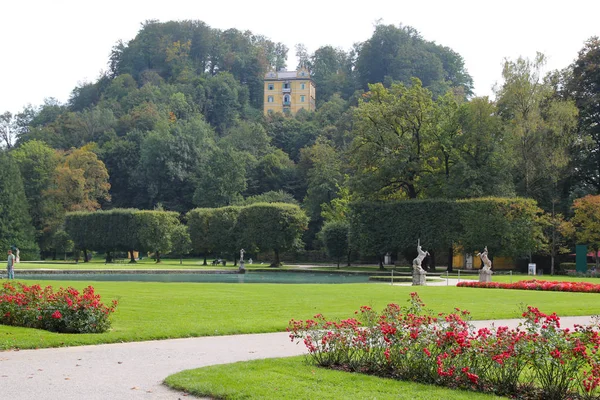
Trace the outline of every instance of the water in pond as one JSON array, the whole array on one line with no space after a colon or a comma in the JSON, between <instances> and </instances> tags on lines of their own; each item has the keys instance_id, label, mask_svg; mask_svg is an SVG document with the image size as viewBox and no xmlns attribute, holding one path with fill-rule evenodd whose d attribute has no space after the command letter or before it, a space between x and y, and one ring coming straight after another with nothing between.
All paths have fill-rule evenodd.
<instances>
[{"instance_id":1,"label":"water in pond","mask_svg":"<svg viewBox=\"0 0 600 400\"><path fill-rule=\"evenodd\" d=\"M205 274L167 273L153 274L141 273L121 274L117 273L97 274L48 274L22 275L17 277L17 279L29 280L66 280L89 281L133 281L156 282L196 282L219 283L286 283L301 284L320 283L324 284L349 283L364 283L368 282L368 275L351 275L316 273L297 273L289 272L281 273L255 272L257 273L235 274Z\"/></svg>"}]
</instances>

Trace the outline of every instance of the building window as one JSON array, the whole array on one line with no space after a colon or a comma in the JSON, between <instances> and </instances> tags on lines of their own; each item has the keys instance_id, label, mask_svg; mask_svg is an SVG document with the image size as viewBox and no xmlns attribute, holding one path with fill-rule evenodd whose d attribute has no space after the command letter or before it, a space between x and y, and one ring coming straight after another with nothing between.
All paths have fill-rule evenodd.
<instances>
[{"instance_id":1,"label":"building window","mask_svg":"<svg viewBox=\"0 0 600 400\"><path fill-rule=\"evenodd\" d=\"M300 97L300 102L305 102L305 97L306 96L302 95Z\"/></svg>"},{"instance_id":2,"label":"building window","mask_svg":"<svg viewBox=\"0 0 600 400\"><path fill-rule=\"evenodd\" d=\"M291 100L290 96L286 94L287 95L284 95L283 99L284 105L290 105L291 101Z\"/></svg>"},{"instance_id":3,"label":"building window","mask_svg":"<svg viewBox=\"0 0 600 400\"><path fill-rule=\"evenodd\" d=\"M269 109L267 110L268 114L272 114L273 112L273 110L271 109Z\"/></svg>"},{"instance_id":4,"label":"building window","mask_svg":"<svg viewBox=\"0 0 600 400\"><path fill-rule=\"evenodd\" d=\"M274 85L273 83L269 83L268 86L268 90L274 90Z\"/></svg>"},{"instance_id":5,"label":"building window","mask_svg":"<svg viewBox=\"0 0 600 400\"><path fill-rule=\"evenodd\" d=\"M268 103L273 103L274 101L274 97L272 96L268 96Z\"/></svg>"},{"instance_id":6,"label":"building window","mask_svg":"<svg viewBox=\"0 0 600 400\"><path fill-rule=\"evenodd\" d=\"M283 84L283 88L285 89L289 89L290 88L290 84L291 83L287 82Z\"/></svg>"},{"instance_id":7,"label":"building window","mask_svg":"<svg viewBox=\"0 0 600 400\"><path fill-rule=\"evenodd\" d=\"M301 90L305 90L305 83L303 82L299 85L301 86Z\"/></svg>"}]
</instances>

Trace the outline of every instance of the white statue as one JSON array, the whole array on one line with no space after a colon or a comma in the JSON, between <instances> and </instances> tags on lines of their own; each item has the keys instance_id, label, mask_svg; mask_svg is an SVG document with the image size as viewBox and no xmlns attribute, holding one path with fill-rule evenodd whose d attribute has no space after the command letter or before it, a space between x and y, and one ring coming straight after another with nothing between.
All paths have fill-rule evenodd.
<instances>
[{"instance_id":1,"label":"white statue","mask_svg":"<svg viewBox=\"0 0 600 400\"><path fill-rule=\"evenodd\" d=\"M493 273L492 268L492 263L488 256L488 250L486 245L483 252L478 254L482 262L482 267L480 271L480 275L479 282L491 282L491 274Z\"/></svg>"},{"instance_id":2,"label":"white statue","mask_svg":"<svg viewBox=\"0 0 600 400\"><path fill-rule=\"evenodd\" d=\"M240 261L243 261L244 257L245 250L243 249L241 249L240 252Z\"/></svg>"},{"instance_id":3,"label":"white statue","mask_svg":"<svg viewBox=\"0 0 600 400\"><path fill-rule=\"evenodd\" d=\"M416 270L424 271L421 265L426 256L431 254L427 251L422 250L422 248L420 244L420 240L419 238L418 243L417 250L418 254L416 258L413 261L413 269Z\"/></svg>"}]
</instances>

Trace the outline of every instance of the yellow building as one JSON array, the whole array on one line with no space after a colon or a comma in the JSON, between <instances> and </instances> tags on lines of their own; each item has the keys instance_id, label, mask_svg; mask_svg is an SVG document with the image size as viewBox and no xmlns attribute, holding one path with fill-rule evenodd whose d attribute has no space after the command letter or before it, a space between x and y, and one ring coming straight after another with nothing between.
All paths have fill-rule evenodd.
<instances>
[{"instance_id":1,"label":"yellow building","mask_svg":"<svg viewBox=\"0 0 600 400\"><path fill-rule=\"evenodd\" d=\"M310 72L303 67L296 71L271 71L265 74L264 85L264 114L278 112L289 115L293 115L302 109L313 112L316 108L315 98L316 94L315 85L310 76Z\"/></svg>"}]
</instances>

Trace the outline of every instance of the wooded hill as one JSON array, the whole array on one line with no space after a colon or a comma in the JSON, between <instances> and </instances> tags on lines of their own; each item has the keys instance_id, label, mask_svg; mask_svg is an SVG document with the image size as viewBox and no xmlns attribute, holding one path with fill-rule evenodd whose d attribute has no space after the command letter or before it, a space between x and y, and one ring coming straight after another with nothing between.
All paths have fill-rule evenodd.
<instances>
[{"instance_id":1,"label":"wooded hill","mask_svg":"<svg viewBox=\"0 0 600 400\"><path fill-rule=\"evenodd\" d=\"M285 45L248 31L214 29L200 21L165 22L147 21L132 41L116 43L108 61L108 71L97 80L75 87L66 105L49 98L43 105L26 107L19 115L2 114L2 139L9 156L0 157L0 169L14 161L19 168L3 185L22 187L36 233L34 238L42 251L55 251L63 237L64 212L119 208L153 209L159 206L182 214L194 208L249 204L258 200L299 203L311 219L304 239L308 249L321 246L316 237L324 222L345 219L351 203L360 200L390 200L438 198L455 199L488 196L519 196L533 198L544 210L569 214L573 199L600 191L600 141L598 95L600 44L596 37L588 40L572 65L542 77L544 55L507 61L500 74L504 81L493 99L472 97L472 80L459 53L421 37L417 30L408 26L376 25L373 36L347 50L325 45L310 55L301 45L296 50L300 64L308 68L317 86L317 112L301 112L294 117L262 114L264 72L285 67L288 51ZM10 219L2 221L1 247L20 239Z\"/></svg>"}]
</instances>

